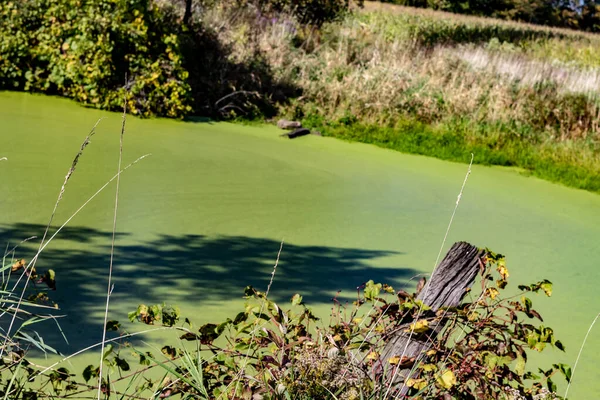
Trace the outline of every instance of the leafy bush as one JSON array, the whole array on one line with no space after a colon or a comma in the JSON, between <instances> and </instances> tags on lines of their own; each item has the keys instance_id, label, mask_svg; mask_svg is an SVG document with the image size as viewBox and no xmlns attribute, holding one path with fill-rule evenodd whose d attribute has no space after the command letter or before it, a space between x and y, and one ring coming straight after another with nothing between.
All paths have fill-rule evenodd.
<instances>
[{"instance_id":1,"label":"leafy bush","mask_svg":"<svg viewBox=\"0 0 600 400\"><path fill-rule=\"evenodd\" d=\"M233 56L231 47L222 43L217 32L205 28L198 17L183 24L178 6L147 0L25 0L0 3L0 89L36 91L65 96L94 107L111 110L121 110L125 102L130 113L142 116L154 115L179 118L192 114L209 116L237 114L273 116L275 112L274 102L285 100L287 94L298 92L294 88L277 82L256 43L249 42L244 57ZM280 1L260 1L262 12L291 12L302 22L319 26L342 15L349 8L346 1L309 0L302 2ZM242 7L252 27L265 18L258 10L252 13L247 5ZM239 94L235 102L219 103L220 99L235 92ZM234 1L211 6L236 8Z\"/></svg>"},{"instance_id":2,"label":"leafy bush","mask_svg":"<svg viewBox=\"0 0 600 400\"><path fill-rule=\"evenodd\" d=\"M0 382L0 393L14 399L69 398L96 390L99 379L104 399L114 395L126 398L152 393L151 398L165 398L181 394L181 398L298 399L337 399L352 400L397 397L402 391L411 398L430 399L448 398L465 399L487 399L556 398L555 373L571 379L571 369L565 364L554 364L535 373L527 371L527 354L531 351L541 352L549 347L565 350L551 328L535 322L543 319L533 307L529 294L540 292L552 296L552 284L546 280L518 287L520 294L509 296L502 294L508 284L509 273L503 257L488 250L480 263L479 288L470 291L471 300L453 308L443 308L434 313L416 297L424 285L422 281L413 294L371 281L364 283L352 306L344 306L335 299L329 324L320 323L299 294L295 294L286 310L268 298L267 294L250 287L245 288L246 308L233 318L216 324L210 323L195 329L189 319L181 317L179 308L167 305L141 305L127 316L132 320L178 332L181 341L179 347L164 343L160 355L135 349L118 322L108 321L106 328L119 334L108 343L102 356L106 374L100 378L98 365L88 365L81 373L82 381L68 369L57 364L43 371L25 359L23 352L11 351L4 356ZM386 345L399 331L414 332L413 340L428 342L426 349L417 357L402 357L386 353ZM163 372L157 381L148 371L153 368ZM119 382L126 384L127 392L119 392ZM405 382L395 380L401 370ZM16 262L17 270L24 263Z\"/></svg>"},{"instance_id":3,"label":"leafy bush","mask_svg":"<svg viewBox=\"0 0 600 400\"><path fill-rule=\"evenodd\" d=\"M0 50L0 88L38 91L70 97L88 105L113 110L122 109L125 97L130 113L146 116L156 114L172 117L180 117L190 112L190 88L187 83L188 73L183 66L179 46L178 30L175 19L147 0L118 1L106 0L91 1L71 0L27 0L0 3L0 34L3 38Z\"/></svg>"},{"instance_id":4,"label":"leafy bush","mask_svg":"<svg viewBox=\"0 0 600 400\"><path fill-rule=\"evenodd\" d=\"M481 263L480 287L472 296L472 301L433 313L412 294L368 281L351 308L346 308L336 301L328 327L322 325L297 293L291 300L291 307L284 309L251 286L246 288L247 306L236 317L217 324L205 324L196 331L183 327L182 339L196 343L197 353L190 352L187 345L180 348L165 346L161 350L174 365L157 362L170 377L161 383L163 395L181 394L185 398L248 398L341 399L380 398L385 393L397 396L404 385L408 395L426 399L449 398L472 399L488 398L499 399L546 394L557 390L552 377L558 372L570 380L571 369L563 364L555 364L547 369L539 369L539 375L527 371L527 351L542 351L550 345L564 351L563 345L554 336L553 329L531 322L543 319L533 306L527 294L541 292L552 295L552 284L546 280L530 285L519 286L522 295L502 299L501 293L508 284L508 273L503 256L488 251ZM415 330L414 340L430 341L429 351L417 358L383 357L385 345L398 330ZM129 317L152 325L160 320L160 309L142 305ZM405 384L392 383L400 369L410 371ZM429 337L438 323L445 327L438 336ZM157 361L153 356L145 354L143 360ZM525 380L534 380L531 387L526 386Z\"/></svg>"}]
</instances>

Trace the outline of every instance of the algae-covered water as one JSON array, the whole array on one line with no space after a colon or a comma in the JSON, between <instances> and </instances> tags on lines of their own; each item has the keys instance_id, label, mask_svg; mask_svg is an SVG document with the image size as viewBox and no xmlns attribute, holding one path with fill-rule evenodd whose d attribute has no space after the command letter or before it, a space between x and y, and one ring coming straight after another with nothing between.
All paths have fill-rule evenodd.
<instances>
[{"instance_id":1,"label":"algae-covered water","mask_svg":"<svg viewBox=\"0 0 600 400\"><path fill-rule=\"evenodd\" d=\"M122 174L120 193L110 318L122 321L140 302L177 304L196 324L219 321L241 309L243 287L249 284L266 289L281 240L285 241L271 294L282 302L297 291L324 316L336 291L351 298L358 285L369 279L405 286L409 279L432 268L468 166L319 137L285 140L274 127L134 119L127 119L124 149L124 165L144 154L153 154ZM534 297L534 304L567 347L566 355L554 350L540 361L573 363L588 326L600 309L600 196L529 178L511 170L474 166L445 247L461 239L506 254L512 285L548 278L555 284L553 298ZM67 170L83 139L99 118L104 118L80 160L52 225L60 225L93 193L116 173L121 115L87 109L63 99L4 92L0 94L0 157L9 157L0 163L1 246L12 245L32 235L42 235ZM114 183L90 203L47 248L37 264L38 269L53 268L57 274L57 290L51 294L66 316L60 323L68 341L67 345L52 322L36 328L50 344L67 354L100 340L107 277L115 188ZM570 398L585 399L600 397L600 381L596 367L600 360L600 330L593 331L577 371ZM24 244L17 252L17 257L31 257L33 245Z\"/></svg>"}]
</instances>

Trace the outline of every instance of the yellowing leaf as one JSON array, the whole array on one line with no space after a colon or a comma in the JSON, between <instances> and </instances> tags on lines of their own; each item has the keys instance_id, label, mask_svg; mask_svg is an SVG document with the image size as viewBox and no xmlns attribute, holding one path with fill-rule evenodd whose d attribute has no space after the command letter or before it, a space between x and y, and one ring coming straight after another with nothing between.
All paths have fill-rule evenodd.
<instances>
[{"instance_id":1,"label":"yellowing leaf","mask_svg":"<svg viewBox=\"0 0 600 400\"><path fill-rule=\"evenodd\" d=\"M495 288L488 288L487 291L487 293L493 301L499 294L499 291Z\"/></svg>"},{"instance_id":2,"label":"yellowing leaf","mask_svg":"<svg viewBox=\"0 0 600 400\"><path fill-rule=\"evenodd\" d=\"M437 366L433 364L425 364L421 366L421 369L424 371L435 371L437 370Z\"/></svg>"},{"instance_id":3,"label":"yellowing leaf","mask_svg":"<svg viewBox=\"0 0 600 400\"><path fill-rule=\"evenodd\" d=\"M408 329L404 330L407 332L422 333L427 332L429 329L429 324L428 320L420 320L411 324Z\"/></svg>"},{"instance_id":4,"label":"yellowing leaf","mask_svg":"<svg viewBox=\"0 0 600 400\"><path fill-rule=\"evenodd\" d=\"M395 365L399 363L400 361L400 357L398 356L392 356L394 357L390 357L388 361L391 365Z\"/></svg>"},{"instance_id":5,"label":"yellowing leaf","mask_svg":"<svg viewBox=\"0 0 600 400\"><path fill-rule=\"evenodd\" d=\"M446 389L451 389L457 382L456 378L454 374L451 370L446 370L440 375L436 378L438 385Z\"/></svg>"},{"instance_id":6,"label":"yellowing leaf","mask_svg":"<svg viewBox=\"0 0 600 400\"><path fill-rule=\"evenodd\" d=\"M414 389L420 390L424 389L427 385L427 383L425 379L415 379L411 378L406 381L406 385L409 387L416 388Z\"/></svg>"},{"instance_id":7,"label":"yellowing leaf","mask_svg":"<svg viewBox=\"0 0 600 400\"><path fill-rule=\"evenodd\" d=\"M552 283L546 280L540 284L541 289L545 292L545 293L549 298L552 294Z\"/></svg>"},{"instance_id":8,"label":"yellowing leaf","mask_svg":"<svg viewBox=\"0 0 600 400\"><path fill-rule=\"evenodd\" d=\"M379 354L377 352L373 351L369 353L366 358L369 360L375 360L379 358Z\"/></svg>"},{"instance_id":9,"label":"yellowing leaf","mask_svg":"<svg viewBox=\"0 0 600 400\"><path fill-rule=\"evenodd\" d=\"M507 267L506 269L505 262L502 260L498 262L498 263L497 271L499 272L503 280L505 280L509 277L509 273Z\"/></svg>"},{"instance_id":10,"label":"yellowing leaf","mask_svg":"<svg viewBox=\"0 0 600 400\"><path fill-rule=\"evenodd\" d=\"M356 318L354 318L353 321L355 324L360 324L362 322L362 318L358 317Z\"/></svg>"},{"instance_id":11,"label":"yellowing leaf","mask_svg":"<svg viewBox=\"0 0 600 400\"><path fill-rule=\"evenodd\" d=\"M437 352L437 351L432 349L432 350L427 351L426 354L427 356L431 356L436 354Z\"/></svg>"},{"instance_id":12,"label":"yellowing leaf","mask_svg":"<svg viewBox=\"0 0 600 400\"><path fill-rule=\"evenodd\" d=\"M22 259L16 262L12 265L11 270L13 272L15 272L21 269L25 266L25 261L26 260Z\"/></svg>"},{"instance_id":13,"label":"yellowing leaf","mask_svg":"<svg viewBox=\"0 0 600 400\"><path fill-rule=\"evenodd\" d=\"M525 372L526 361L525 360L521 355L522 354L518 354L517 357L516 361L515 372L519 375L523 375Z\"/></svg>"}]
</instances>

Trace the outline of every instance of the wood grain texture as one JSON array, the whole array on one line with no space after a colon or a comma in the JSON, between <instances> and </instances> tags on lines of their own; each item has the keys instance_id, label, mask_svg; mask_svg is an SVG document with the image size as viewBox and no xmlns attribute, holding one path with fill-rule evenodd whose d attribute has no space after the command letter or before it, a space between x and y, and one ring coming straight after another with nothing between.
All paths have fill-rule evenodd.
<instances>
[{"instance_id":1,"label":"wood grain texture","mask_svg":"<svg viewBox=\"0 0 600 400\"><path fill-rule=\"evenodd\" d=\"M432 277L416 297L435 312L442 307L455 307L461 303L467 292L467 288L471 287L480 268L479 262L486 252L466 242L457 242L450 249L434 272ZM396 334L387 342L382 353L381 359L386 365L390 357L404 355L404 357L413 358L417 361L431 346L428 336L434 338L439 332L443 326L429 325L432 329L427 336L415 335L410 336L409 322L398 329ZM398 372L395 378L396 384L400 384L407 379L411 369L407 368Z\"/></svg>"}]
</instances>

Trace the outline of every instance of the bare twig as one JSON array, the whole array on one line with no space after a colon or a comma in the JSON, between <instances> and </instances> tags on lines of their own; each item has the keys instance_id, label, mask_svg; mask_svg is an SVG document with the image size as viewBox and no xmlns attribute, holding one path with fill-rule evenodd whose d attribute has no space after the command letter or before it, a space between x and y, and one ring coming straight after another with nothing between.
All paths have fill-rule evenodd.
<instances>
[{"instance_id":1,"label":"bare twig","mask_svg":"<svg viewBox=\"0 0 600 400\"><path fill-rule=\"evenodd\" d=\"M158 331L167 330L178 330L183 331L187 333L191 333L189 330L181 327L160 327L158 328L148 329L143 331L126 334L117 337L93 344L67 356L47 367L38 374L36 374L29 378L30 382L34 380L36 376L43 374L60 364L78 355L102 345L124 339Z\"/></svg>"},{"instance_id":2,"label":"bare twig","mask_svg":"<svg viewBox=\"0 0 600 400\"><path fill-rule=\"evenodd\" d=\"M564 397L565 399L569 398L567 397L576 369L584 348L589 335L593 327L600 316L600 313L596 315L596 316L589 327L581 346L579 352L572 370L571 377L571 378L568 382L568 383L567 387L565 391Z\"/></svg>"},{"instance_id":3,"label":"bare twig","mask_svg":"<svg viewBox=\"0 0 600 400\"><path fill-rule=\"evenodd\" d=\"M44 247L44 243L57 209L63 197L67 184L72 176L79 161L85 149L90 142L90 138L96 133L96 129L98 125L103 118L100 118L93 127L86 137L80 147L80 149L73 160L71 166L68 170L60 190L52 212L48 223L46 227L37 253L27 266L25 267L24 271L19 280L21 279L23 275L30 275L26 272L33 270L43 247ZM17 307L17 312L21 304L30 280L27 279L21 293ZM12 330L15 321L16 311L12 318L7 331L6 336L8 338ZM6 346L2 346L0 349L0 359L4 353Z\"/></svg>"},{"instance_id":4,"label":"bare twig","mask_svg":"<svg viewBox=\"0 0 600 400\"><path fill-rule=\"evenodd\" d=\"M470 176L474 155L471 153L471 160L466 174L460 191L457 197L456 203L448 225L431 273L431 277L433 277L443 250L457 210L459 205L469 176ZM402 354L399 359L402 360L406 353L408 346L413 335L416 324L412 324L411 327L409 336ZM401 370L398 367L391 378L386 392L383 399L386 399L392 387L397 374ZM415 322L419 319L422 313L424 304L421 304L415 318ZM428 285L425 286L424 291L424 299L431 285L431 280ZM400 392L401 393L407 383L404 379Z\"/></svg>"},{"instance_id":5,"label":"bare twig","mask_svg":"<svg viewBox=\"0 0 600 400\"><path fill-rule=\"evenodd\" d=\"M217 106L223 101L231 97L238 95L251 95L258 96L258 93L253 91L247 91L241 90L243 91L237 91L224 96L215 102L215 107L219 107Z\"/></svg>"},{"instance_id":6,"label":"bare twig","mask_svg":"<svg viewBox=\"0 0 600 400\"><path fill-rule=\"evenodd\" d=\"M102 335L102 344L100 354L99 377L97 397L100 400L102 385L102 378L104 355L104 351L106 335L106 326L108 321L108 317L110 298L112 291L112 278L114 255L114 250L116 230L117 217L119 193L121 171L123 148L123 142L125 129L127 104L126 98L124 102L120 140L119 155L117 173L117 177L113 218L113 224L111 244L107 290L106 302Z\"/></svg>"},{"instance_id":7,"label":"bare twig","mask_svg":"<svg viewBox=\"0 0 600 400\"><path fill-rule=\"evenodd\" d=\"M260 310L258 315L262 314L266 302L274 279L282 250L284 244L284 240L282 239L275 263L272 272L271 276L270 281L267 287L267 291L265 292L265 296L261 304ZM246 353L240 370L236 377L231 381L227 387L219 397L225 395L231 386L236 384L236 383L240 378L243 374L245 369L251 348L251 346L249 346ZM260 321L257 319L256 321L257 323L252 332L250 343L252 343L254 340L256 332L260 327L258 323Z\"/></svg>"}]
</instances>

